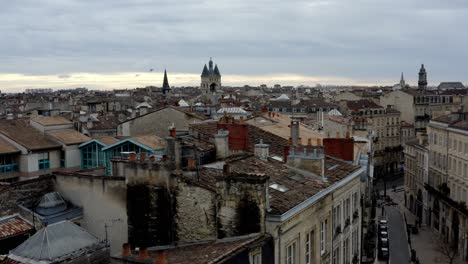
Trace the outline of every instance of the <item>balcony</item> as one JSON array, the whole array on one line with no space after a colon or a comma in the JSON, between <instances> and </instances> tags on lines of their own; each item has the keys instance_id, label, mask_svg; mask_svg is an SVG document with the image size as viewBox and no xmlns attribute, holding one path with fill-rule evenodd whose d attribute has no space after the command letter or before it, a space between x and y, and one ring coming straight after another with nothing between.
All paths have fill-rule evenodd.
<instances>
[{"instance_id":1,"label":"balcony","mask_svg":"<svg viewBox=\"0 0 468 264\"><path fill-rule=\"evenodd\" d=\"M450 199L449 193L450 191L446 184L441 184L438 189L434 188L434 187L427 184L427 183L423 185L427 191L438 199L442 201L451 207L468 217L468 209L465 203L456 201L451 198Z\"/></svg>"}]
</instances>

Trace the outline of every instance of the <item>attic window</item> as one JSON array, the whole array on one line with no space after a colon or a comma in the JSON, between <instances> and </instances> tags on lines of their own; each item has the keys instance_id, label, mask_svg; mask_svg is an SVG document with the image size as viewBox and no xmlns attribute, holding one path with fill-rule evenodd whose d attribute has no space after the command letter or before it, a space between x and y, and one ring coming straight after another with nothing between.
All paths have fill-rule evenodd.
<instances>
[{"instance_id":1,"label":"attic window","mask_svg":"<svg viewBox=\"0 0 468 264\"><path fill-rule=\"evenodd\" d=\"M269 187L276 190L281 192L285 192L289 190L286 186L280 184L274 183L269 186Z\"/></svg>"}]
</instances>

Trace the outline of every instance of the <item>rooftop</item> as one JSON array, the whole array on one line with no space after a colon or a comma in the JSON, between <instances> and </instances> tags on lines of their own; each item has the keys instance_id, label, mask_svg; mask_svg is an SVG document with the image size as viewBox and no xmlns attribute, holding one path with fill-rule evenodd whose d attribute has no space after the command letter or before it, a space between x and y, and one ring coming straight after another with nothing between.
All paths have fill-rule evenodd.
<instances>
[{"instance_id":1,"label":"rooftop","mask_svg":"<svg viewBox=\"0 0 468 264\"><path fill-rule=\"evenodd\" d=\"M56 263L78 256L86 254L90 249L91 247L99 245L101 242L95 237L80 227L68 221L64 221L49 225L39 231L15 249L11 250L10 253L9 258L20 261L29 263L32 261L43 261Z\"/></svg>"},{"instance_id":2,"label":"rooftop","mask_svg":"<svg viewBox=\"0 0 468 264\"><path fill-rule=\"evenodd\" d=\"M151 148L157 150L165 148L165 140L155 135L151 134L147 135L136 136L131 138L132 140L137 142L141 144Z\"/></svg>"},{"instance_id":3,"label":"rooftop","mask_svg":"<svg viewBox=\"0 0 468 264\"><path fill-rule=\"evenodd\" d=\"M68 125L73 123L69 120L63 117L59 116L52 116L54 117L48 116L38 116L31 119L31 120L40 124L44 126L63 125Z\"/></svg>"},{"instance_id":4,"label":"rooftop","mask_svg":"<svg viewBox=\"0 0 468 264\"><path fill-rule=\"evenodd\" d=\"M6 141L0 138L0 154L9 154L18 152L21 150L19 150L15 147Z\"/></svg>"},{"instance_id":5,"label":"rooftop","mask_svg":"<svg viewBox=\"0 0 468 264\"><path fill-rule=\"evenodd\" d=\"M66 145L70 145L79 144L87 141L91 139L90 138L83 134L75 130L69 129L65 129L67 130L56 130L47 132L48 135L50 135L62 143Z\"/></svg>"},{"instance_id":6,"label":"rooftop","mask_svg":"<svg viewBox=\"0 0 468 264\"><path fill-rule=\"evenodd\" d=\"M33 127L32 128L26 120L19 119L15 120L7 120L0 122L0 133L24 147L29 150L36 150L56 148L60 148L62 146L55 142L46 136L41 133Z\"/></svg>"},{"instance_id":7,"label":"rooftop","mask_svg":"<svg viewBox=\"0 0 468 264\"><path fill-rule=\"evenodd\" d=\"M272 210L268 213L272 215L280 215L285 213L309 198L344 178L361 167L356 166L334 158L326 156L326 161L325 175L328 181L324 182L317 178L311 177L308 175L303 175L299 172L295 170L291 170L286 164L271 160L264 161L250 155L227 158L224 162L229 165L231 171L236 172L236 174L263 175L270 176L270 184L276 184L286 187L287 191L283 192L276 189L270 188L270 206ZM200 180L205 184L214 185L210 187L215 189L216 178L224 176L222 166L204 166L200 173Z\"/></svg>"},{"instance_id":8,"label":"rooftop","mask_svg":"<svg viewBox=\"0 0 468 264\"><path fill-rule=\"evenodd\" d=\"M290 126L291 120L288 116L280 115L276 115L273 117L268 117L264 114L256 118L265 118L273 121L273 123L265 123L265 125L262 125L257 122L251 121L252 119L247 121L250 125L254 126L278 136L284 139L289 140L291 134L291 130L289 126ZM303 140L311 138L312 139L320 139L324 138L324 135L317 131L311 129L307 127L300 123L299 126L299 135Z\"/></svg>"},{"instance_id":9,"label":"rooftop","mask_svg":"<svg viewBox=\"0 0 468 264\"><path fill-rule=\"evenodd\" d=\"M349 109L353 111L358 111L362 109L369 109L369 108L373 109L380 108L384 108L373 101L365 99L361 99L361 100L350 101L346 101L346 104Z\"/></svg>"},{"instance_id":10,"label":"rooftop","mask_svg":"<svg viewBox=\"0 0 468 264\"><path fill-rule=\"evenodd\" d=\"M8 238L14 236L26 233L31 231L35 228L30 223L17 214L9 216L1 218L0 219L0 240Z\"/></svg>"}]
</instances>

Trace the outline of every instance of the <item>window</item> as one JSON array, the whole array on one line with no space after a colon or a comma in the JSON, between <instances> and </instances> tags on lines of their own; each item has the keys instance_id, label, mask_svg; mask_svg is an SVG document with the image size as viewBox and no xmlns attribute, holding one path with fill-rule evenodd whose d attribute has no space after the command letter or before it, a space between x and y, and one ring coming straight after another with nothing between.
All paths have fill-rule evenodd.
<instances>
[{"instance_id":1,"label":"window","mask_svg":"<svg viewBox=\"0 0 468 264\"><path fill-rule=\"evenodd\" d=\"M60 155L60 167L63 168L65 167L65 151L61 150Z\"/></svg>"},{"instance_id":2,"label":"window","mask_svg":"<svg viewBox=\"0 0 468 264\"><path fill-rule=\"evenodd\" d=\"M10 154L6 154L4 155L0 155L0 174L16 172L18 169L18 165L16 161L17 159L15 155Z\"/></svg>"},{"instance_id":3,"label":"window","mask_svg":"<svg viewBox=\"0 0 468 264\"><path fill-rule=\"evenodd\" d=\"M322 256L326 251L326 240L327 226L328 222L326 218L325 220L321 222L320 229L320 252Z\"/></svg>"},{"instance_id":4,"label":"window","mask_svg":"<svg viewBox=\"0 0 468 264\"><path fill-rule=\"evenodd\" d=\"M250 264L261 264L261 259L262 255L261 248L259 248L255 250L250 252Z\"/></svg>"},{"instance_id":5,"label":"window","mask_svg":"<svg viewBox=\"0 0 468 264\"><path fill-rule=\"evenodd\" d=\"M356 211L358 210L358 194L359 193L355 192L353 194L353 210Z\"/></svg>"},{"instance_id":6,"label":"window","mask_svg":"<svg viewBox=\"0 0 468 264\"><path fill-rule=\"evenodd\" d=\"M38 154L38 166L39 170L48 170L50 168L49 159L49 153L47 152L43 153Z\"/></svg>"},{"instance_id":7,"label":"window","mask_svg":"<svg viewBox=\"0 0 468 264\"><path fill-rule=\"evenodd\" d=\"M310 248L311 243L311 239L314 239L312 238L311 237L311 233L307 233L306 235L305 248L305 262L306 264L310 264L311 262L311 246Z\"/></svg>"},{"instance_id":8,"label":"window","mask_svg":"<svg viewBox=\"0 0 468 264\"><path fill-rule=\"evenodd\" d=\"M338 205L334 208L333 212L333 216L334 234L336 235L341 232L341 210L340 205Z\"/></svg>"},{"instance_id":9,"label":"window","mask_svg":"<svg viewBox=\"0 0 468 264\"><path fill-rule=\"evenodd\" d=\"M353 255L358 255L359 251L359 245L358 234L357 230L354 230L352 234L352 247L353 247L352 249Z\"/></svg>"},{"instance_id":10,"label":"window","mask_svg":"<svg viewBox=\"0 0 468 264\"><path fill-rule=\"evenodd\" d=\"M344 239L343 246L343 263L345 264L349 264L350 262L350 258L349 253L350 255L349 246L349 236L345 241Z\"/></svg>"},{"instance_id":11,"label":"window","mask_svg":"<svg viewBox=\"0 0 468 264\"><path fill-rule=\"evenodd\" d=\"M345 226L349 224L351 208L350 209L351 203L349 196L346 200L345 204L345 208L344 217L346 222L347 220L347 223L345 223Z\"/></svg>"},{"instance_id":12,"label":"window","mask_svg":"<svg viewBox=\"0 0 468 264\"><path fill-rule=\"evenodd\" d=\"M296 242L294 242L287 246L286 255L286 263L289 264L295 264L295 256L296 246Z\"/></svg>"},{"instance_id":13,"label":"window","mask_svg":"<svg viewBox=\"0 0 468 264\"><path fill-rule=\"evenodd\" d=\"M333 252L333 259L332 263L335 264L340 264L340 248L339 246L335 248Z\"/></svg>"}]
</instances>

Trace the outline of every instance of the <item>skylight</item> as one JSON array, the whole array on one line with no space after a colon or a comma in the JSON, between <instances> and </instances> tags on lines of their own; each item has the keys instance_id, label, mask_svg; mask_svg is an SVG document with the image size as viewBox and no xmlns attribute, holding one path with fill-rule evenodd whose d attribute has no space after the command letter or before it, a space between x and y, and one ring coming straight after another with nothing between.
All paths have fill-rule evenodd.
<instances>
[{"instance_id":1,"label":"skylight","mask_svg":"<svg viewBox=\"0 0 468 264\"><path fill-rule=\"evenodd\" d=\"M274 183L269 186L269 187L276 190L281 192L285 192L289 190L286 186L280 184Z\"/></svg>"}]
</instances>

